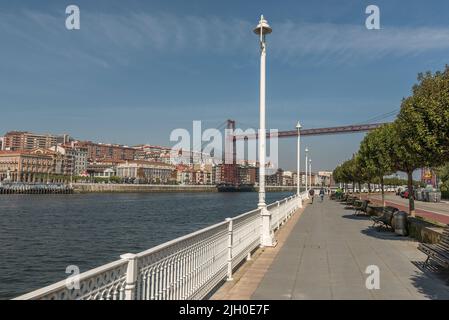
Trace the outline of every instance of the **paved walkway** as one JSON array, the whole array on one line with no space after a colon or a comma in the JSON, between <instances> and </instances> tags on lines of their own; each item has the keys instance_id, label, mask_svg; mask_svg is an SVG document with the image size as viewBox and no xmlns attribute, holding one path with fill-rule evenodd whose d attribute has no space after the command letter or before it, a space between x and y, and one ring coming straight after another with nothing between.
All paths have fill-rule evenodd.
<instances>
[{"instance_id":1,"label":"paved walkway","mask_svg":"<svg viewBox=\"0 0 449 320\"><path fill-rule=\"evenodd\" d=\"M307 207L268 269L256 289L249 298L254 299L449 299L449 288L441 277L429 271L420 269L426 257L417 250L417 242L407 238L396 236L394 233L372 229L369 218L353 216L353 210L345 210L344 206L331 200L325 200L324 204L317 201ZM366 277L365 270L368 265L377 265L380 270L380 290L368 290L365 285ZM241 280L252 276L250 269Z\"/></svg>"}]
</instances>

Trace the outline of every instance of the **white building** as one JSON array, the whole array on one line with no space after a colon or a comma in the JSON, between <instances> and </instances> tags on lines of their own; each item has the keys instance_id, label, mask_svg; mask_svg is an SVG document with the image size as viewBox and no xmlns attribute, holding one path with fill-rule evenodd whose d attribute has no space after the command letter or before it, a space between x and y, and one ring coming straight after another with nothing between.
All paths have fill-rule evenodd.
<instances>
[{"instance_id":1,"label":"white building","mask_svg":"<svg viewBox=\"0 0 449 320\"><path fill-rule=\"evenodd\" d=\"M73 143L69 145L67 144L59 144L56 149L52 148L52 150L64 155L70 159L71 159L72 163L71 168L72 166L72 175L79 176L86 173L87 169L88 161L88 152L87 148L83 147L75 146Z\"/></svg>"},{"instance_id":2,"label":"white building","mask_svg":"<svg viewBox=\"0 0 449 320\"><path fill-rule=\"evenodd\" d=\"M327 186L331 184L331 182L332 172L326 171L318 171L315 181L317 185L323 185Z\"/></svg>"},{"instance_id":3,"label":"white building","mask_svg":"<svg viewBox=\"0 0 449 320\"><path fill-rule=\"evenodd\" d=\"M172 165L163 163L135 160L133 161L126 161L126 163L120 164L117 166L116 171L117 176L121 178L128 179L131 181L139 183L158 183L165 184L169 182L173 179L172 175L176 168Z\"/></svg>"}]
</instances>

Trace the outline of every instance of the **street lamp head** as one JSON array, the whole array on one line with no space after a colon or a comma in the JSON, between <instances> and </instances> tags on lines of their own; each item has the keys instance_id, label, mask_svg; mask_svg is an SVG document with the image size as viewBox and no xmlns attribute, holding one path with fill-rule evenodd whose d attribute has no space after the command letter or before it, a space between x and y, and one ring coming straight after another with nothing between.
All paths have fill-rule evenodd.
<instances>
[{"instance_id":1,"label":"street lamp head","mask_svg":"<svg viewBox=\"0 0 449 320\"><path fill-rule=\"evenodd\" d=\"M309 160L309 163L313 162L312 161L311 157Z\"/></svg>"},{"instance_id":2,"label":"street lamp head","mask_svg":"<svg viewBox=\"0 0 449 320\"><path fill-rule=\"evenodd\" d=\"M306 146L305 151L307 153L309 151L307 147Z\"/></svg>"},{"instance_id":3,"label":"street lamp head","mask_svg":"<svg viewBox=\"0 0 449 320\"><path fill-rule=\"evenodd\" d=\"M268 23L264 18L262 14L259 23L254 30L254 34L255 32L258 36L259 35L262 33L262 35L269 34L272 32L272 28L271 28Z\"/></svg>"},{"instance_id":4,"label":"street lamp head","mask_svg":"<svg viewBox=\"0 0 449 320\"><path fill-rule=\"evenodd\" d=\"M301 130L302 127L299 121L298 120L296 127L297 130Z\"/></svg>"}]
</instances>

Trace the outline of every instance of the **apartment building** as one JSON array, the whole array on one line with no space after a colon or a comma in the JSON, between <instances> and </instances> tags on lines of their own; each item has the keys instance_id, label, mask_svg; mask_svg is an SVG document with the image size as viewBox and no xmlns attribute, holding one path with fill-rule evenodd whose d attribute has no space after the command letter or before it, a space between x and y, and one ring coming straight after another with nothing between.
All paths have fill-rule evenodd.
<instances>
[{"instance_id":1,"label":"apartment building","mask_svg":"<svg viewBox=\"0 0 449 320\"><path fill-rule=\"evenodd\" d=\"M40 148L44 149L48 149L58 144L64 144L70 142L70 137L66 135L37 134L25 131L11 131L6 133L3 140L2 146L2 150L18 151L27 150L32 150Z\"/></svg>"},{"instance_id":2,"label":"apartment building","mask_svg":"<svg viewBox=\"0 0 449 320\"><path fill-rule=\"evenodd\" d=\"M135 158L136 149L129 147L121 145L96 143L89 141L77 141L75 144L76 147L81 148L86 148L88 161L93 162L98 162L111 160L116 161L127 160L129 161Z\"/></svg>"}]
</instances>

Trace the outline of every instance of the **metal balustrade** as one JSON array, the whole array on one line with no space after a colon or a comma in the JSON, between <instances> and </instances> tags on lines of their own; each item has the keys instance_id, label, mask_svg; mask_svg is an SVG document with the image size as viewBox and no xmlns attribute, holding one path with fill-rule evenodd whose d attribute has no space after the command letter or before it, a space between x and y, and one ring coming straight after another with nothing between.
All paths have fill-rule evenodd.
<instances>
[{"instance_id":1,"label":"metal balustrade","mask_svg":"<svg viewBox=\"0 0 449 320\"><path fill-rule=\"evenodd\" d=\"M121 259L43 288L21 296L14 299L21 300L35 299L40 300L70 300L74 299L85 300L171 300L176 299L189 300L202 299L208 296L212 290L225 280L231 281L233 272L241 263L250 258L252 252L261 245L261 209L256 209L198 231L165 243L137 254L122 254ZM299 206L299 198L295 195L271 204L266 207L271 216L270 224L272 233L289 219ZM306 192L300 194L301 199L306 199Z\"/></svg>"}]
</instances>

